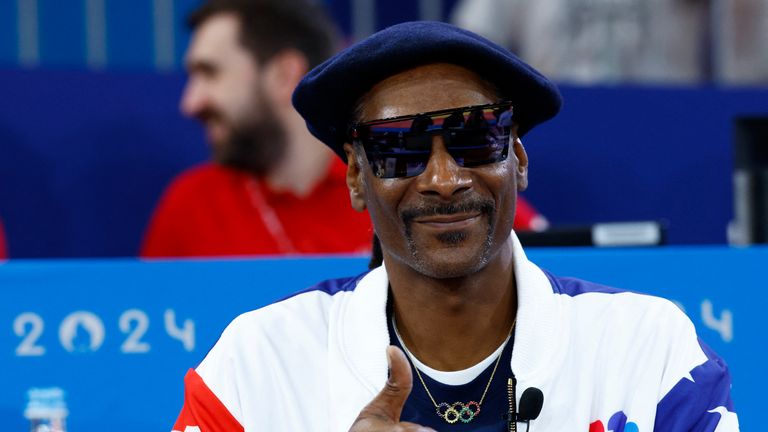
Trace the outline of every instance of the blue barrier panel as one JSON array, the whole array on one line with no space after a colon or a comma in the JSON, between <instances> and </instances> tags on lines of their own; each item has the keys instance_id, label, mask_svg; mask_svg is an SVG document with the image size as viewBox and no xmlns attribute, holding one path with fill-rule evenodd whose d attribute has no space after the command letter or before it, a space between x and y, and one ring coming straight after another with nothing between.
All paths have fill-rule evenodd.
<instances>
[{"instance_id":1,"label":"blue barrier panel","mask_svg":"<svg viewBox=\"0 0 768 432\"><path fill-rule=\"evenodd\" d=\"M70 411L67 422L71 431L99 431L169 430L183 400L183 374L201 360L227 323L238 314L271 302L326 278L351 275L365 270L365 258L318 258L308 259L225 261L198 261L143 263L136 261L18 261L0 265L0 383L0 422L4 430L23 430L28 427L22 415L27 390L33 387L62 387ZM762 389L768 386L768 381L758 368L766 340L760 321L767 296L757 275L760 266L768 261L768 248L733 249L712 247L610 250L580 249L531 249L529 257L556 274L581 277L623 288L662 295L678 302L693 320L702 338L728 361L734 377L733 393L743 430L757 430Z\"/></svg>"}]
</instances>

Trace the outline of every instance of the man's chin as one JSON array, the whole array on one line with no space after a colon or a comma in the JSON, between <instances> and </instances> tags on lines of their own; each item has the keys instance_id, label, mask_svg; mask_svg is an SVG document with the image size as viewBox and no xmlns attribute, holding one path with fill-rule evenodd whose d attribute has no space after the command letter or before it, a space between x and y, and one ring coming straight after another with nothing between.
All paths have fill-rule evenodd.
<instances>
[{"instance_id":1,"label":"man's chin","mask_svg":"<svg viewBox=\"0 0 768 432\"><path fill-rule=\"evenodd\" d=\"M489 246L488 241L470 241L465 232L459 231L441 233L430 245L420 245L416 242L411 243L411 255L414 260L414 269L427 276L438 279L458 278L468 276L482 270L488 263Z\"/></svg>"},{"instance_id":2,"label":"man's chin","mask_svg":"<svg viewBox=\"0 0 768 432\"><path fill-rule=\"evenodd\" d=\"M209 147L211 151L211 159L215 162L222 164L226 164L230 158L229 152L225 143L221 142L216 142L212 140L209 140Z\"/></svg>"},{"instance_id":3,"label":"man's chin","mask_svg":"<svg viewBox=\"0 0 768 432\"><path fill-rule=\"evenodd\" d=\"M231 134L225 129L221 127L213 126L209 126L205 128L206 139L213 152L219 152L223 150L227 147L227 142L231 139L230 136Z\"/></svg>"}]
</instances>

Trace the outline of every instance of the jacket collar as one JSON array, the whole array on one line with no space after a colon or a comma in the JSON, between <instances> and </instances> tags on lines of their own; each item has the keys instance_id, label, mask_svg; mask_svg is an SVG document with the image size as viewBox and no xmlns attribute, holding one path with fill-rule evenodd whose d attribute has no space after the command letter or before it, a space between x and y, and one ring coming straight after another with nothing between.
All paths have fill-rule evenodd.
<instances>
[{"instance_id":1,"label":"jacket collar","mask_svg":"<svg viewBox=\"0 0 768 432\"><path fill-rule=\"evenodd\" d=\"M565 336L561 326L562 315L550 281L540 268L528 260L519 241L513 231L509 240L513 245L513 255L518 301L517 321L511 367L515 375L528 383L537 383L546 378L542 374L552 370L562 358ZM369 272L360 282L349 298L349 302L340 310L339 330L339 348L349 370L373 397L382 388L387 378L387 364L385 350L390 343L387 326L386 309L389 282L384 266Z\"/></svg>"}]
</instances>

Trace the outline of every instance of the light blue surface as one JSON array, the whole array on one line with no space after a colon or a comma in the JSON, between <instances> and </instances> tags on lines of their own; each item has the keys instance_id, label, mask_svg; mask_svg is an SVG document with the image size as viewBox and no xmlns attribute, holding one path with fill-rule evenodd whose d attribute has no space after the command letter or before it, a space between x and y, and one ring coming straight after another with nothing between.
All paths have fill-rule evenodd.
<instances>
[{"instance_id":1,"label":"light blue surface","mask_svg":"<svg viewBox=\"0 0 768 432\"><path fill-rule=\"evenodd\" d=\"M105 2L107 64L110 69L129 68L144 68L151 69L154 65L154 45L155 29L153 25L153 10L151 2L141 1L133 1L129 2Z\"/></svg>"},{"instance_id":2,"label":"light blue surface","mask_svg":"<svg viewBox=\"0 0 768 432\"><path fill-rule=\"evenodd\" d=\"M16 2L6 1L0 1L0 67L8 67L12 65L16 65L18 61L18 54L17 47L18 43L17 16L17 6Z\"/></svg>"},{"instance_id":3,"label":"light blue surface","mask_svg":"<svg viewBox=\"0 0 768 432\"><path fill-rule=\"evenodd\" d=\"M82 68L86 58L85 2L63 2L59 0L37 0L37 18L39 46L39 65L45 67ZM63 7L62 3L70 3Z\"/></svg>"},{"instance_id":4,"label":"light blue surface","mask_svg":"<svg viewBox=\"0 0 768 432\"><path fill-rule=\"evenodd\" d=\"M171 11L171 22L161 23L173 27L171 32L162 32L159 37L164 45L173 45L174 67L180 70L189 35L186 25L186 18L203 0L143 0L117 1L101 0L90 3L103 6L105 38L104 42L107 53L106 69L118 70L126 68L148 70L155 70L156 8ZM87 26L86 19L89 0L35 0L37 14L30 19L37 28L36 36L40 42L40 66L48 68L73 67L84 69L88 67L86 60ZM17 48L19 36L17 6L18 0L0 0L0 65L19 66ZM371 0L377 29L400 22L419 19L419 9L412 0ZM352 30L351 13L351 0L325 0L329 15L337 22L342 34L349 36ZM443 18L448 17L457 0L431 0L439 2Z\"/></svg>"},{"instance_id":5,"label":"light blue surface","mask_svg":"<svg viewBox=\"0 0 768 432\"><path fill-rule=\"evenodd\" d=\"M18 261L0 265L0 383L0 423L4 430L23 430L28 427L22 415L28 388L61 386L67 393L69 431L75 432L103 430L106 424L112 431L169 430L183 401L183 374L201 360L227 323L234 317L327 278L353 275L366 269L365 258L320 258L301 260L201 261L145 263L125 260L81 261ZM735 249L707 247L648 249L565 249L529 250L529 258L558 275L581 277L614 286L666 296L681 304L695 323L701 337L728 361L734 377L734 397L744 430L757 430L762 389L768 384L761 367L766 340L762 324L767 297L757 273L768 261L768 248ZM194 345L185 347L179 332L187 319L194 323ZM173 323L164 322L169 310L174 311ZM721 318L732 316L730 330ZM42 323L42 331L37 337L32 329Z\"/></svg>"}]
</instances>

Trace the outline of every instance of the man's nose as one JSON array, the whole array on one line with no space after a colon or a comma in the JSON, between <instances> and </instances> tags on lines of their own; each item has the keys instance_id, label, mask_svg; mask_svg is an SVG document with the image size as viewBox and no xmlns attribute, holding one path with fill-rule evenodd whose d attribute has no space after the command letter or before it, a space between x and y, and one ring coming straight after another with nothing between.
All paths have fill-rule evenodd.
<instances>
[{"instance_id":1,"label":"man's nose","mask_svg":"<svg viewBox=\"0 0 768 432\"><path fill-rule=\"evenodd\" d=\"M417 185L417 190L421 193L427 195L434 195L447 200L458 194L470 189L472 186L472 179L467 170L459 166L455 160L449 153L445 145L444 139L440 136L435 136L432 141L432 150L425 171L416 177Z\"/></svg>"},{"instance_id":2,"label":"man's nose","mask_svg":"<svg viewBox=\"0 0 768 432\"><path fill-rule=\"evenodd\" d=\"M180 110L186 117L195 117L204 110L208 102L208 98L204 88L197 80L190 78L184 89L180 103Z\"/></svg>"}]
</instances>

